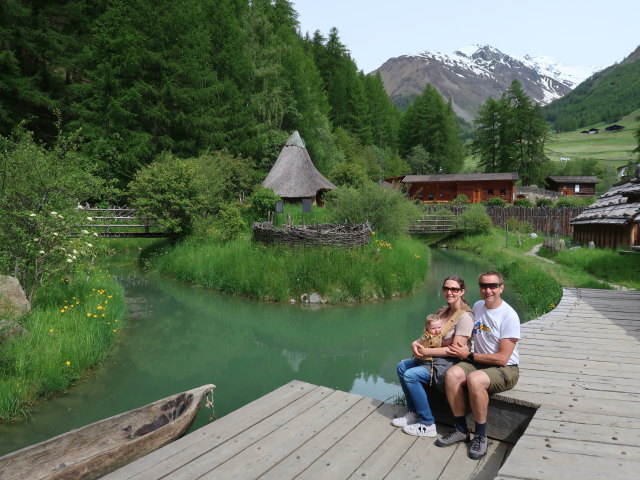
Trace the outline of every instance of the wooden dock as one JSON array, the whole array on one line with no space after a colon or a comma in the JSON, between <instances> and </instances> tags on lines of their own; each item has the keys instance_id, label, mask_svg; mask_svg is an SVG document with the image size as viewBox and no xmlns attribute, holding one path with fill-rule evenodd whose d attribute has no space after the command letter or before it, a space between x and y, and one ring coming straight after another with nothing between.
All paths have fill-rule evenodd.
<instances>
[{"instance_id":1,"label":"wooden dock","mask_svg":"<svg viewBox=\"0 0 640 480\"><path fill-rule=\"evenodd\" d=\"M204 427L106 476L106 480L143 479L302 479L504 479L598 479L608 476L617 479L640 478L640 406L638 388L640 381L640 292L575 289L565 289L562 301L553 311L524 325L521 345L521 378L515 389L493 397L489 433L492 438L486 459L475 461L467 458L468 443L440 449L433 444L433 439L413 437L390 425L391 418L405 413L403 408L376 400L298 381L293 381ZM496 439L510 436L505 431L513 416L501 409L505 405L528 412L523 434L514 445ZM438 431L443 434L449 427L439 424Z\"/></svg>"}]
</instances>

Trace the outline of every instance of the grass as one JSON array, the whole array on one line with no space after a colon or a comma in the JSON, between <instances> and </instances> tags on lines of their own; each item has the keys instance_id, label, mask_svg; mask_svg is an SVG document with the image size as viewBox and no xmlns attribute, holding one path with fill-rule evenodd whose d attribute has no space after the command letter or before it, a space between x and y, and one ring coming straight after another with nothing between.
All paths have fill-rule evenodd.
<instances>
[{"instance_id":1,"label":"grass","mask_svg":"<svg viewBox=\"0 0 640 480\"><path fill-rule=\"evenodd\" d=\"M519 293L528 310L522 316L526 319L534 318L554 308L560 299L564 287L611 289L609 282L636 289L640 288L640 257L636 255L622 255L606 249L566 251L556 254L541 249L541 254L553 258L553 263L538 256L527 255L528 252L543 241L541 236L534 239L518 233L510 233L507 241L505 230L493 228L490 234L465 235L447 239L447 246L473 251L493 263L495 269L503 273L508 281Z\"/></svg>"},{"instance_id":2,"label":"grass","mask_svg":"<svg viewBox=\"0 0 640 480\"><path fill-rule=\"evenodd\" d=\"M7 340L0 350L0 420L8 420L27 415L30 405L42 396L46 397L63 390L82 377L85 371L99 363L105 356L124 325L124 296L122 288L104 272L96 272L87 280L83 273L69 282L63 281L38 293L32 313L21 319L21 323L30 333Z\"/></svg>"},{"instance_id":3,"label":"grass","mask_svg":"<svg viewBox=\"0 0 640 480\"><path fill-rule=\"evenodd\" d=\"M555 262L570 269L575 272L581 273L586 276L593 276L611 283L628 288L640 290L640 254L622 254L616 251L607 249L589 249L567 250L556 252L549 249L542 249L540 254L551 259Z\"/></svg>"},{"instance_id":4,"label":"grass","mask_svg":"<svg viewBox=\"0 0 640 480\"><path fill-rule=\"evenodd\" d=\"M265 246L243 238L224 243L203 239L191 238L171 248L166 248L150 259L151 268L163 274L188 283L230 294L265 300L283 302L292 299L299 300L302 294L319 293L328 303L349 302L359 302L408 294L424 282L428 267L429 251L422 242L408 238L402 238L388 241L373 235L371 244L357 248L305 247Z\"/></svg>"},{"instance_id":5,"label":"grass","mask_svg":"<svg viewBox=\"0 0 640 480\"><path fill-rule=\"evenodd\" d=\"M624 130L609 133L604 130L611 123L602 123L591 125L576 131L552 135L547 145L549 159L556 161L563 157L573 160L580 158L594 158L616 167L626 164L630 159L638 157L632 151L638 146L637 139L633 136L638 127L637 117L640 116L640 108L615 123L624 126ZM599 134L580 134L581 130L588 130L592 128L601 129Z\"/></svg>"}]
</instances>

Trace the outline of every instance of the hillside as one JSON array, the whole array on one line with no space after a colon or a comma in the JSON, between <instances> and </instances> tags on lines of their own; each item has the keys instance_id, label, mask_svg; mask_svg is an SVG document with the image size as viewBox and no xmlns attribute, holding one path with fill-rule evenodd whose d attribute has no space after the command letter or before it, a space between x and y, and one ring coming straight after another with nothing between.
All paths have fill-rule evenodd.
<instances>
[{"instance_id":1,"label":"hillside","mask_svg":"<svg viewBox=\"0 0 640 480\"><path fill-rule=\"evenodd\" d=\"M632 153L638 144L634 134L639 124L637 119L640 115L640 108L628 114L615 123L624 126L624 130L613 132L603 130L612 123L598 123L587 125L583 129L596 128L600 129L600 133L594 134L581 134L579 130L552 135L547 145L549 158L554 161L559 161L560 158L569 158L569 161L581 158L595 158L615 167L625 164L632 158L637 158L637 154Z\"/></svg>"},{"instance_id":2,"label":"hillside","mask_svg":"<svg viewBox=\"0 0 640 480\"><path fill-rule=\"evenodd\" d=\"M547 120L553 124L556 131L563 132L584 128L599 122L610 123L619 123L619 119L640 107L640 47L639 47L620 63L611 66L593 75L565 96L543 107L543 112Z\"/></svg>"}]
</instances>

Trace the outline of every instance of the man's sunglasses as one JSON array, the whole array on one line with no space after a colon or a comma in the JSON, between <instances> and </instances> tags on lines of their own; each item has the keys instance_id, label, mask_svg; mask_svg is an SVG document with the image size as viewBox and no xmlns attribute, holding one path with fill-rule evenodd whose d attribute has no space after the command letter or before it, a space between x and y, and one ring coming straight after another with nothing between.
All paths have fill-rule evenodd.
<instances>
[{"instance_id":1,"label":"man's sunglasses","mask_svg":"<svg viewBox=\"0 0 640 480\"><path fill-rule=\"evenodd\" d=\"M498 288L503 284L501 283L479 283L480 290L481 289L491 289L493 290Z\"/></svg>"},{"instance_id":2,"label":"man's sunglasses","mask_svg":"<svg viewBox=\"0 0 640 480\"><path fill-rule=\"evenodd\" d=\"M449 291L453 293L457 293L461 291L462 289L458 287L451 287L443 286L442 288L443 292Z\"/></svg>"}]
</instances>

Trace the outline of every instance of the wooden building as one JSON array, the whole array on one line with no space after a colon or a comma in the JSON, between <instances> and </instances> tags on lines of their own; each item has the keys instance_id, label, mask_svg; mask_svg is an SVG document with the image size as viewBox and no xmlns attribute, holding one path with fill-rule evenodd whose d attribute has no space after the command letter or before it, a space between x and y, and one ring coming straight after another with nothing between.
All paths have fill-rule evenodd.
<instances>
[{"instance_id":1,"label":"wooden building","mask_svg":"<svg viewBox=\"0 0 640 480\"><path fill-rule=\"evenodd\" d=\"M465 194L471 203L479 203L495 197L502 198L505 202L512 203L514 199L515 183L518 179L517 173L511 172L509 173L490 173L456 174L410 175L389 178L384 180L387 184L398 185L403 185L406 189L408 197L426 203L443 203L452 201L457 195Z\"/></svg>"},{"instance_id":2,"label":"wooden building","mask_svg":"<svg viewBox=\"0 0 640 480\"><path fill-rule=\"evenodd\" d=\"M594 176L549 176L546 180L549 186L549 190L557 192L561 195L592 196L596 196L596 185L601 182L600 179Z\"/></svg>"},{"instance_id":3,"label":"wooden building","mask_svg":"<svg viewBox=\"0 0 640 480\"><path fill-rule=\"evenodd\" d=\"M597 247L608 248L631 247L632 249L640 251L640 178L636 178L628 182L614 186L580 214L571 220L571 224L574 228L574 239L583 244L593 241Z\"/></svg>"}]
</instances>

